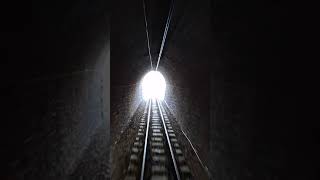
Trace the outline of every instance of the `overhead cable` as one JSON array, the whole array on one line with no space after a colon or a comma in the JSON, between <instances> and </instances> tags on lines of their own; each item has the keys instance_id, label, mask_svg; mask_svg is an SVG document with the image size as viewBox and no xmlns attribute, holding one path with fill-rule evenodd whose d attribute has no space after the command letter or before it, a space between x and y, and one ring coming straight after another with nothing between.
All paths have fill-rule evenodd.
<instances>
[{"instance_id":1,"label":"overhead cable","mask_svg":"<svg viewBox=\"0 0 320 180\"><path fill-rule=\"evenodd\" d=\"M155 70L157 70L159 65L159 64L162 54L166 39L168 30L169 30L170 23L174 8L174 0L171 0L171 5L169 10L168 17L167 19L165 28L163 36L161 45L158 57L156 68Z\"/></svg>"}]
</instances>

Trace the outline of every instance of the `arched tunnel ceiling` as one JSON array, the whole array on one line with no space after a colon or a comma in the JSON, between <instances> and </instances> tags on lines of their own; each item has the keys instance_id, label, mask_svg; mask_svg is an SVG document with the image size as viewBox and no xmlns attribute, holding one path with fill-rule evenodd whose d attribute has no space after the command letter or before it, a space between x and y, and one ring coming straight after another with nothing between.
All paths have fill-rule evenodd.
<instances>
[{"instance_id":1,"label":"arched tunnel ceiling","mask_svg":"<svg viewBox=\"0 0 320 180\"><path fill-rule=\"evenodd\" d=\"M283 75L280 69L288 63L285 57L280 62L276 59L283 57L287 50L281 48L287 46L290 41L290 34L287 34L290 22L286 16L287 10L284 3L274 2L258 2L250 0L242 2L236 1L209 0L191 1L176 0L174 13L159 68L166 73L172 83L176 83L180 86L188 86L188 83L199 83L198 79L204 79L214 72L218 74L223 72L226 79L241 82L253 87L259 78L270 82L267 77L268 68L275 69L274 79L277 75ZM131 84L136 83L149 68L149 63L142 4L142 0L133 0L124 5L120 1L115 4L112 14L111 36L112 47L111 51L112 61L112 83ZM146 1L152 53L154 64L156 62L167 16L171 1ZM277 63L279 68L272 67L272 63ZM126 72L131 73L130 77L126 76Z\"/></svg>"},{"instance_id":2,"label":"arched tunnel ceiling","mask_svg":"<svg viewBox=\"0 0 320 180\"><path fill-rule=\"evenodd\" d=\"M208 59L212 45L210 39L211 32L210 15L210 5L209 1L196 2L175 0L175 7L162 57L160 63L159 68L168 78L169 82L174 83L180 83L180 86L183 86L183 79L187 79L191 80L196 73L200 78L203 73L207 72ZM112 82L116 83L133 84L137 82L142 75L150 69L144 21L142 1L138 0L132 0L129 5L123 6L119 4L112 15L115 19L112 21L111 32L112 36L111 41L113 45L111 52L112 78ZM146 1L146 5L152 56L154 65L156 64L165 25L171 1ZM127 75L128 71L131 75L130 80Z\"/></svg>"}]
</instances>

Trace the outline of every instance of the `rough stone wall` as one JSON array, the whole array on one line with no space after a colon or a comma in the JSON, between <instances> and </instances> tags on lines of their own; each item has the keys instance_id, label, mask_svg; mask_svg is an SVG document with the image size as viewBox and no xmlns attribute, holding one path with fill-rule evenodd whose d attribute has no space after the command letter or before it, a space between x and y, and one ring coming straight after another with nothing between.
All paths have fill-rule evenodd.
<instances>
[{"instance_id":1,"label":"rough stone wall","mask_svg":"<svg viewBox=\"0 0 320 180\"><path fill-rule=\"evenodd\" d=\"M128 124L135 111L136 111L139 105L142 100L141 88L139 83L136 84L128 86L111 86L111 128L112 145L118 139L116 138L121 136L120 135Z\"/></svg>"},{"instance_id":2,"label":"rough stone wall","mask_svg":"<svg viewBox=\"0 0 320 180\"><path fill-rule=\"evenodd\" d=\"M209 101L206 97L202 90L194 91L190 88L186 88L169 85L167 89L165 101L166 101L170 109L177 120L181 128L186 134L191 141L202 161L206 164L208 163L209 143L209 116L208 105Z\"/></svg>"}]
</instances>

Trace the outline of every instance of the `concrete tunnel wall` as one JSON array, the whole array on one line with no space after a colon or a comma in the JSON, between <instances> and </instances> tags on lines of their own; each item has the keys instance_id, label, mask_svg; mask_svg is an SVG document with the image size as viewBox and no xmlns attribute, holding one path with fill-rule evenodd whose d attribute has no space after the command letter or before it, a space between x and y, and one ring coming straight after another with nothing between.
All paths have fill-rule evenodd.
<instances>
[{"instance_id":1,"label":"concrete tunnel wall","mask_svg":"<svg viewBox=\"0 0 320 180\"><path fill-rule=\"evenodd\" d=\"M4 96L1 101L5 106L3 119L8 122L3 124L4 130L1 131L1 162L4 172L0 174L0 179L52 179L107 178L109 171L109 104L110 100L109 93L110 57L108 7L104 1L57 1L53 2L33 1L31 18L29 9L15 9L13 17L17 16L16 20L6 27L5 45L9 47L7 53L9 55L2 72Z\"/></svg>"}]
</instances>

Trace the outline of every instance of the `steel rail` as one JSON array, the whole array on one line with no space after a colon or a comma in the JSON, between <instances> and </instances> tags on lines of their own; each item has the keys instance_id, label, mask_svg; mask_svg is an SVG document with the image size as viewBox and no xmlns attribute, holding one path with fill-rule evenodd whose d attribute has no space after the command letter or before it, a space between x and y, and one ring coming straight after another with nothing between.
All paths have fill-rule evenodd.
<instances>
[{"instance_id":1,"label":"steel rail","mask_svg":"<svg viewBox=\"0 0 320 180\"><path fill-rule=\"evenodd\" d=\"M163 107L159 104L161 103L157 100L156 100L159 110L161 119L164 127L166 137L170 151L171 156L173 163L177 179L178 180L182 179L180 177L180 176L179 172L175 158L173 151L173 148L172 148L170 140L169 135L167 131L166 125L164 119L161 107Z\"/></svg>"},{"instance_id":2,"label":"steel rail","mask_svg":"<svg viewBox=\"0 0 320 180\"><path fill-rule=\"evenodd\" d=\"M189 143L197 158L199 162L202 167L206 172L210 180L212 179L212 176L207 166L205 165L204 164L200 158L197 152L197 151L193 145L191 141L181 127L180 128L180 129L185 137ZM169 106L165 100L164 101L165 103L167 108L169 109Z\"/></svg>"},{"instance_id":3,"label":"steel rail","mask_svg":"<svg viewBox=\"0 0 320 180\"><path fill-rule=\"evenodd\" d=\"M148 103L149 105L148 113L147 122L146 132L144 144L143 156L141 170L140 176L140 180L144 180L144 174L145 168L146 158L147 148L148 140L149 126L151 111L151 101L150 99Z\"/></svg>"}]
</instances>

